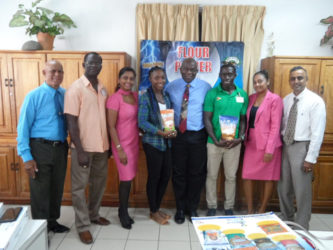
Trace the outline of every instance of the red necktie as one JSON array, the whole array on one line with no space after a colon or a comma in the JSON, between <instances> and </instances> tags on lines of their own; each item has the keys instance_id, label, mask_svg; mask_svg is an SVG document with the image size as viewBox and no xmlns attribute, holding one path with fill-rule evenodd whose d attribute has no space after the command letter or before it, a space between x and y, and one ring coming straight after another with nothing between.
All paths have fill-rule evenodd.
<instances>
[{"instance_id":1,"label":"red necktie","mask_svg":"<svg viewBox=\"0 0 333 250\"><path fill-rule=\"evenodd\" d=\"M187 127L187 116L188 108L189 94L189 90L190 84L187 84L185 88L181 109L180 119L179 130L182 134L183 133L186 131Z\"/></svg>"}]
</instances>

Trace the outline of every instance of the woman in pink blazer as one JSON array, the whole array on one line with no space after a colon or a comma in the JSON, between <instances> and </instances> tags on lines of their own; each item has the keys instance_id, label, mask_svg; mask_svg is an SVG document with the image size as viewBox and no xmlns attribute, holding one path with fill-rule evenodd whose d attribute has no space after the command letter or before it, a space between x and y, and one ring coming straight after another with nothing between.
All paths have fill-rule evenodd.
<instances>
[{"instance_id":1,"label":"woman in pink blazer","mask_svg":"<svg viewBox=\"0 0 333 250\"><path fill-rule=\"evenodd\" d=\"M253 81L253 86L256 92L249 97L249 103L247 111L247 128L243 166L242 177L244 180L244 190L248 208L248 214L255 213L253 206L253 180L264 181L264 189L263 196L260 207L257 212L264 213L268 202L272 194L274 182L280 180L281 156L282 143L280 136L280 127L282 116L283 103L281 98L277 95L272 93L268 90L269 80L267 71L260 71L254 74Z\"/></svg>"}]
</instances>

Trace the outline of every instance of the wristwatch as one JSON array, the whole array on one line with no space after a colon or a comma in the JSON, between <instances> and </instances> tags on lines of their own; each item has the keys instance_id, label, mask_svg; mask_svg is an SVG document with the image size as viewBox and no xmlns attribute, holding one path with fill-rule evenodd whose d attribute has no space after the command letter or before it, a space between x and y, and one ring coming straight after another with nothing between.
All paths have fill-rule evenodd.
<instances>
[{"instance_id":1,"label":"wristwatch","mask_svg":"<svg viewBox=\"0 0 333 250\"><path fill-rule=\"evenodd\" d=\"M245 135L244 134L240 136L241 140L244 141L245 139Z\"/></svg>"}]
</instances>

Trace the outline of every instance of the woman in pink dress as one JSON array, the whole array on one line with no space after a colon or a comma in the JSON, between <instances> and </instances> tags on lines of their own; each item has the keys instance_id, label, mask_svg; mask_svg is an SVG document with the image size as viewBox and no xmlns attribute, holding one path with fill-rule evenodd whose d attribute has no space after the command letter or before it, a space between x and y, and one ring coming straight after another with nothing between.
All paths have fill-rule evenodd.
<instances>
[{"instance_id":1,"label":"woman in pink dress","mask_svg":"<svg viewBox=\"0 0 333 250\"><path fill-rule=\"evenodd\" d=\"M256 92L249 97L249 103L247 111L247 139L245 142L245 149L242 174L245 196L247 201L248 211L249 214L254 213L253 202L253 180L264 181L264 186L263 195L260 207L257 212L264 213L268 202L272 194L274 182L280 180L281 158L281 152L282 144L280 136L280 127L282 116L283 103L281 98L277 95L272 93L268 90L269 80L267 71L260 71L254 74L253 81L253 86Z\"/></svg>"},{"instance_id":2,"label":"woman in pink dress","mask_svg":"<svg viewBox=\"0 0 333 250\"><path fill-rule=\"evenodd\" d=\"M128 201L131 187L131 183L135 176L137 171L137 167L139 151L138 109L138 94L131 91L135 81L136 74L133 68L128 67L120 69L117 91L107 100L108 122L109 132L110 132L112 143L112 151L117 167L120 181L119 188L119 200L120 204L118 212L119 217L122 227L129 229L134 222L128 213Z\"/></svg>"}]
</instances>

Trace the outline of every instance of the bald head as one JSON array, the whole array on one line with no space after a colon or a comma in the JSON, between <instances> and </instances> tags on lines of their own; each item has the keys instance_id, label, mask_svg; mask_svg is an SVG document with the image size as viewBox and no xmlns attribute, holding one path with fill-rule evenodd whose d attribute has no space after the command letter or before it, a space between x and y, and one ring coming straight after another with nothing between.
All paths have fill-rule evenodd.
<instances>
[{"instance_id":1,"label":"bald head","mask_svg":"<svg viewBox=\"0 0 333 250\"><path fill-rule=\"evenodd\" d=\"M197 62L192 58L186 58L182 63L180 70L183 80L187 83L188 83L192 82L195 78L198 71L197 66Z\"/></svg>"},{"instance_id":2,"label":"bald head","mask_svg":"<svg viewBox=\"0 0 333 250\"><path fill-rule=\"evenodd\" d=\"M63 76L64 74L62 65L59 61L53 60L51 60L47 62L46 63L43 70L43 74L45 78L45 82L51 87L55 89L58 89L63 80Z\"/></svg>"}]
</instances>

